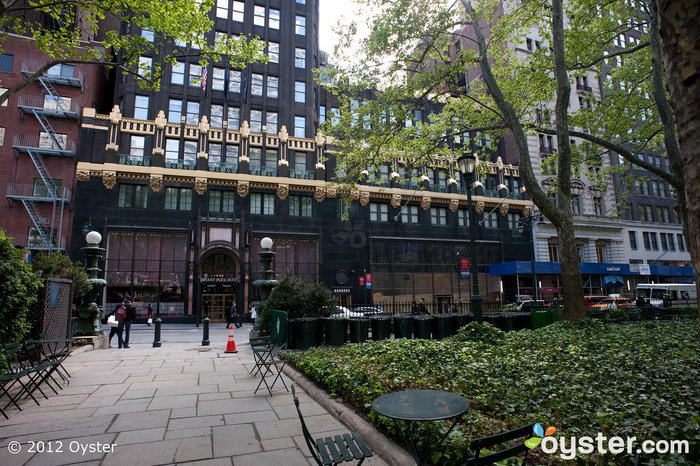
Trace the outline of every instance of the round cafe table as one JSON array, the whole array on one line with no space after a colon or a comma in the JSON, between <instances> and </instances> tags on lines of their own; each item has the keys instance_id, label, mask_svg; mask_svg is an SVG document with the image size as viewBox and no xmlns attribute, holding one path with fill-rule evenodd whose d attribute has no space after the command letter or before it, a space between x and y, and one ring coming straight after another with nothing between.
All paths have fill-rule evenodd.
<instances>
[{"instance_id":1,"label":"round cafe table","mask_svg":"<svg viewBox=\"0 0 700 466\"><path fill-rule=\"evenodd\" d=\"M372 408L376 413L393 419L395 423L406 422L407 426L406 433L397 426L397 430L401 433L404 442L419 466L425 465L455 427L469 408L469 401L460 395L454 393L438 390L406 390L383 395L375 399L372 404ZM420 457L416 445L416 439L414 433L413 423L417 421L425 421L446 420L455 418L450 427L426 456Z\"/></svg>"}]
</instances>

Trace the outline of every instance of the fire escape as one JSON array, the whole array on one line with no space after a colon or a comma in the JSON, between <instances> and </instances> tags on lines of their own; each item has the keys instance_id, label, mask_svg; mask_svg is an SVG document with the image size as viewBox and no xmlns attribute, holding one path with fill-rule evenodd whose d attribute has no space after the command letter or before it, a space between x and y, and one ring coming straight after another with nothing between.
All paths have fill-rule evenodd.
<instances>
[{"instance_id":1,"label":"fire escape","mask_svg":"<svg viewBox=\"0 0 700 466\"><path fill-rule=\"evenodd\" d=\"M51 175L44 161L44 157L70 157L75 159L77 149L76 144L63 135L57 134L48 118L61 118L79 120L80 107L69 98L61 97L54 87L54 84L77 87L84 91L82 73L72 67L59 67L50 70L38 80L45 92L43 96L19 96L17 105L23 119L25 115L33 115L39 122L44 131L38 137L22 134L14 135L13 146L16 156L22 153L29 155L41 179L41 183L27 184L8 184L6 196L9 202L18 201L22 202L34 226L36 234L28 237L26 247L32 249L49 250L65 250L65 244L62 228L64 212L67 204L71 202L72 194L69 188L61 186ZM22 73L26 78L39 68L40 64L22 62ZM52 203L52 218L42 217L38 203Z\"/></svg>"}]
</instances>

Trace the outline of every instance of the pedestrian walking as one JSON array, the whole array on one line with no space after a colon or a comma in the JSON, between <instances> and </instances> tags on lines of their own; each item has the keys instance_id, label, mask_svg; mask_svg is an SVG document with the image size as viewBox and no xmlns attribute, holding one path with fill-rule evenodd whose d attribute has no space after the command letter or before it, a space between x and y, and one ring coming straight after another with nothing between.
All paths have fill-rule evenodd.
<instances>
[{"instance_id":1,"label":"pedestrian walking","mask_svg":"<svg viewBox=\"0 0 700 466\"><path fill-rule=\"evenodd\" d=\"M126 318L127 313L125 303L126 302L122 301L115 311L115 317L118 324L117 329L118 344L118 348L122 348L124 345L123 335Z\"/></svg>"},{"instance_id":2,"label":"pedestrian walking","mask_svg":"<svg viewBox=\"0 0 700 466\"><path fill-rule=\"evenodd\" d=\"M107 322L110 327L110 331L108 339L108 346L111 346L111 341L113 337L119 333L118 330L119 323L117 319L117 312L120 307L124 306L124 302L119 303L109 315L107 321ZM118 339L121 346L121 335L120 333Z\"/></svg>"},{"instance_id":3,"label":"pedestrian walking","mask_svg":"<svg viewBox=\"0 0 700 466\"><path fill-rule=\"evenodd\" d=\"M229 327L232 323L238 328L242 327L242 324L239 323L239 316L235 302L236 301L233 301L229 309L228 313L227 322L226 326Z\"/></svg>"},{"instance_id":4,"label":"pedestrian walking","mask_svg":"<svg viewBox=\"0 0 700 466\"><path fill-rule=\"evenodd\" d=\"M131 301L129 297L125 301L126 314L123 323L124 333L123 348L129 348L129 344L130 332L131 325L136 318L136 308L135 304Z\"/></svg>"}]
</instances>

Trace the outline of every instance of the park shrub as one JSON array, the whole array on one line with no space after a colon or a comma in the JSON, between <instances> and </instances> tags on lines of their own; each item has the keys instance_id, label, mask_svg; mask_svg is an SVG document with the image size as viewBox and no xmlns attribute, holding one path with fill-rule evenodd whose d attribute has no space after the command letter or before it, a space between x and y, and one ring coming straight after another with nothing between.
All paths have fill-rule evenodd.
<instances>
[{"instance_id":1,"label":"park shrub","mask_svg":"<svg viewBox=\"0 0 700 466\"><path fill-rule=\"evenodd\" d=\"M505 337L505 332L502 330L486 322L480 324L475 322L469 322L468 324L460 328L454 338L460 341L466 342L467 341L477 341L487 343L494 343L501 340Z\"/></svg>"},{"instance_id":2,"label":"park shrub","mask_svg":"<svg viewBox=\"0 0 700 466\"><path fill-rule=\"evenodd\" d=\"M283 278L272 290L263 308L259 311L257 319L259 323L258 327L262 334L267 334L269 330L270 314L272 310L281 310L287 312L289 319L307 317L324 317L330 315L335 309L337 301L330 289L318 283L305 281L286 273Z\"/></svg>"},{"instance_id":3,"label":"park shrub","mask_svg":"<svg viewBox=\"0 0 700 466\"><path fill-rule=\"evenodd\" d=\"M4 231L0 230L0 323L0 347L12 342L21 341L30 329L30 325L26 318L28 311L37 299L37 293L43 280L33 274L31 265L24 260L24 251L16 248L13 244L12 239L7 237ZM0 354L0 374L4 374L7 369L7 364L1 352Z\"/></svg>"},{"instance_id":4,"label":"park shrub","mask_svg":"<svg viewBox=\"0 0 700 466\"><path fill-rule=\"evenodd\" d=\"M700 457L700 345L697 338L697 322L624 325L611 325L595 320L585 319L575 322L559 322L540 329L508 332L499 339L469 339L478 332L468 328L454 338L436 341L399 339L348 345L338 348L314 348L289 355L290 361L309 377L359 410L365 411L376 425L392 436L398 434L394 423L369 412L372 400L385 393L407 389L441 389L463 394L470 402L470 409L458 431L449 437L450 444L442 449L450 456L435 456L435 464L459 464L467 454L468 439L491 434L533 422L558 428L555 436L605 436L637 437L639 443L645 440L689 440L691 451L689 456L663 455L653 458L656 464L696 464ZM620 464L631 462L630 457L592 454L579 456L579 464ZM419 448L425 448L435 440L436 423L424 423L418 428ZM538 449L532 451L537 463L564 461Z\"/></svg>"},{"instance_id":5,"label":"park shrub","mask_svg":"<svg viewBox=\"0 0 700 466\"><path fill-rule=\"evenodd\" d=\"M73 300L79 303L82 298L91 290L92 285L88 279L88 276L80 261L71 262L70 257L60 252L57 251L53 252L40 252L33 257L32 262L32 267L35 274L40 277L69 279L73 280Z\"/></svg>"}]
</instances>

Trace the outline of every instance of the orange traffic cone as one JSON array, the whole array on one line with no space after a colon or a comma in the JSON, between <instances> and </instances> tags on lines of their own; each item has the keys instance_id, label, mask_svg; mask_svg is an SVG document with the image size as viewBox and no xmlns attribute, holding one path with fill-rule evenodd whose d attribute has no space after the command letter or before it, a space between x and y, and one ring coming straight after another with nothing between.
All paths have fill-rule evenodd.
<instances>
[{"instance_id":1,"label":"orange traffic cone","mask_svg":"<svg viewBox=\"0 0 700 466\"><path fill-rule=\"evenodd\" d=\"M234 339L233 326L229 326L230 331L227 346L225 352L226 353L236 353L238 352L236 348L235 340Z\"/></svg>"}]
</instances>

